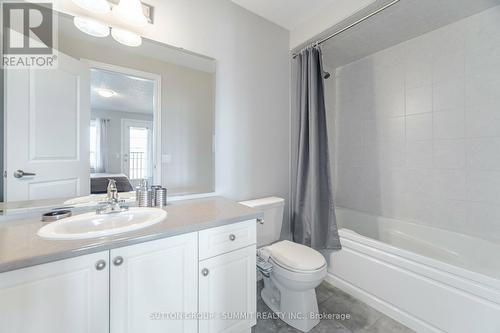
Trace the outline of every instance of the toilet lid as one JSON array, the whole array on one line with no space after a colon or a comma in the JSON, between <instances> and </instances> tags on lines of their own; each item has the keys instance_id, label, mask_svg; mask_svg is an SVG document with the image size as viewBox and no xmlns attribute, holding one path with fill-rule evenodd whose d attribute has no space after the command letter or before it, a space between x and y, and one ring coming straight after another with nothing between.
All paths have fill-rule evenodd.
<instances>
[{"instance_id":1,"label":"toilet lid","mask_svg":"<svg viewBox=\"0 0 500 333\"><path fill-rule=\"evenodd\" d=\"M309 247L285 240L271 245L266 248L269 252L272 259L277 263L282 266L290 268L293 270L304 271L315 271L325 266L326 262L323 256L317 251Z\"/></svg>"}]
</instances>

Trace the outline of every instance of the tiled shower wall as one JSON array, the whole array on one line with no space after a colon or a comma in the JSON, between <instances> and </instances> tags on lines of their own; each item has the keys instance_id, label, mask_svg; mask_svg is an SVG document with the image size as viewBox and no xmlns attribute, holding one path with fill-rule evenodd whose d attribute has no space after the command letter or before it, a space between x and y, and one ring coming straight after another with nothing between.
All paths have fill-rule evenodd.
<instances>
[{"instance_id":1,"label":"tiled shower wall","mask_svg":"<svg viewBox=\"0 0 500 333\"><path fill-rule=\"evenodd\" d=\"M336 205L376 215L425 224L500 241L500 6L494 8L377 53L336 70L335 79L327 83L328 100L334 101L335 162L334 169Z\"/></svg>"}]
</instances>

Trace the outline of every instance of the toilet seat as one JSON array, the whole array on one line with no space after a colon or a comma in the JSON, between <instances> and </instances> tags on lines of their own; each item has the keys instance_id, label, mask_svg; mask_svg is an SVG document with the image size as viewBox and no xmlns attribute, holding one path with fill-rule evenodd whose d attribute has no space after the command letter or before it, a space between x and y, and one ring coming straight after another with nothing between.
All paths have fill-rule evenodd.
<instances>
[{"instance_id":1,"label":"toilet seat","mask_svg":"<svg viewBox=\"0 0 500 333\"><path fill-rule=\"evenodd\" d=\"M265 248L273 262L285 269L293 272L302 273L313 273L323 269L326 265L326 260L319 252L306 246L285 240L286 241L280 241Z\"/></svg>"}]
</instances>

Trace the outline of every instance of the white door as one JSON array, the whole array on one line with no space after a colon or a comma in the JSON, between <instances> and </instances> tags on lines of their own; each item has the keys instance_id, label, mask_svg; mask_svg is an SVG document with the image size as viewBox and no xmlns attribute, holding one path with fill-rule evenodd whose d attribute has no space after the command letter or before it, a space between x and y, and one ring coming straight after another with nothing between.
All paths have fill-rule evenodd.
<instances>
[{"instance_id":1,"label":"white door","mask_svg":"<svg viewBox=\"0 0 500 333\"><path fill-rule=\"evenodd\" d=\"M38 333L42 332L59 333L105 333L109 331L109 267L108 263L109 251L98 253L31 267L0 274L0 332Z\"/></svg>"},{"instance_id":2,"label":"white door","mask_svg":"<svg viewBox=\"0 0 500 333\"><path fill-rule=\"evenodd\" d=\"M90 70L85 64L60 52L58 56L59 65L57 69L37 69L25 70L15 69L5 70L5 172L5 201L16 201L52 198L74 197L89 194L89 175L90 171L89 152L90 94ZM15 174L17 170L35 174L16 178Z\"/></svg>"},{"instance_id":3,"label":"white door","mask_svg":"<svg viewBox=\"0 0 500 333\"><path fill-rule=\"evenodd\" d=\"M111 258L112 264L110 277L111 291L111 333L163 333L167 332L184 333L197 333L197 320L184 317L182 315L196 314L197 310L197 269L198 265L197 252L197 232L164 239L111 250Z\"/></svg>"},{"instance_id":4,"label":"white door","mask_svg":"<svg viewBox=\"0 0 500 333\"><path fill-rule=\"evenodd\" d=\"M250 330L256 323L256 247L254 245L239 250L201 261L199 265L199 310L201 314L215 314L214 319L200 319L199 324L199 333L239 333ZM248 318L237 318L242 315L248 315Z\"/></svg>"},{"instance_id":5,"label":"white door","mask_svg":"<svg viewBox=\"0 0 500 333\"><path fill-rule=\"evenodd\" d=\"M140 120L122 119L122 172L128 176L134 186L138 186L141 179L147 179L151 185L153 181L153 122Z\"/></svg>"}]
</instances>

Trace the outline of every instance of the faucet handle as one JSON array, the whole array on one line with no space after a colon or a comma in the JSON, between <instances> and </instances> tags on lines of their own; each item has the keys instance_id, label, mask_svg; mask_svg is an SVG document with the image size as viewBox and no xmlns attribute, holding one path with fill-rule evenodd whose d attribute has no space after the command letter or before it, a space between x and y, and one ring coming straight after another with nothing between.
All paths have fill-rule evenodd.
<instances>
[{"instance_id":1,"label":"faucet handle","mask_svg":"<svg viewBox=\"0 0 500 333\"><path fill-rule=\"evenodd\" d=\"M112 179L108 179L107 193L107 197L108 201L113 200L118 200L118 192L116 184L116 180Z\"/></svg>"}]
</instances>

